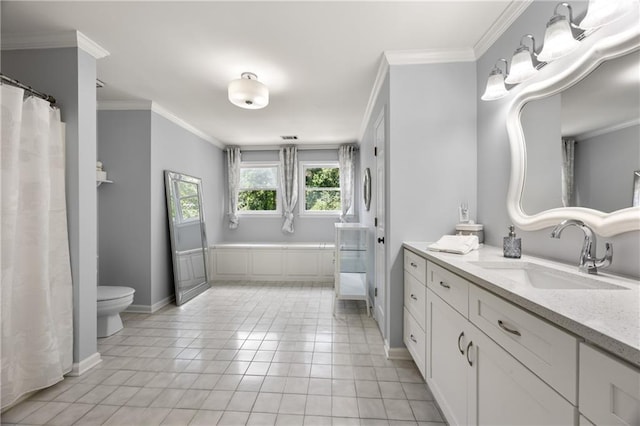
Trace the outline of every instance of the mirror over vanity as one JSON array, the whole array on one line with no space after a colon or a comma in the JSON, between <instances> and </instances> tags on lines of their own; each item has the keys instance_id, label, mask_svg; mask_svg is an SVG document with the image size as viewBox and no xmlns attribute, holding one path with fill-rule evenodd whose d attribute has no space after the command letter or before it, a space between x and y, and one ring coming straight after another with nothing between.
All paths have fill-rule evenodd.
<instances>
[{"instance_id":1,"label":"mirror over vanity","mask_svg":"<svg viewBox=\"0 0 640 426\"><path fill-rule=\"evenodd\" d=\"M507 204L511 218L518 227L527 230L536 230L553 226L566 219L581 220L601 235L608 236L630 231L640 230L640 208L638 204L640 185L637 177L640 173L640 33L636 27L620 33L602 34L597 37L587 37L578 51L542 68L539 76L520 87L508 107L507 126L511 148L512 170Z\"/></svg>"},{"instance_id":2,"label":"mirror over vanity","mask_svg":"<svg viewBox=\"0 0 640 426\"><path fill-rule=\"evenodd\" d=\"M165 171L165 182L174 279L176 304L181 305L209 288L208 277L206 263L208 247L205 229L205 221L203 211L201 179L191 176L171 171Z\"/></svg>"}]
</instances>

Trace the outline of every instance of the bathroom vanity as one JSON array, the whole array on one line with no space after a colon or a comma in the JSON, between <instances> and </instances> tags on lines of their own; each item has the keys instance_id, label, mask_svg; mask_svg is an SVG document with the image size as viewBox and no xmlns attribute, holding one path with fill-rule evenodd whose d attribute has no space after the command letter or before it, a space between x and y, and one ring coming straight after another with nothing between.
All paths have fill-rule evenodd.
<instances>
[{"instance_id":1,"label":"bathroom vanity","mask_svg":"<svg viewBox=\"0 0 640 426\"><path fill-rule=\"evenodd\" d=\"M501 249L487 246L463 256L425 250L428 243L404 243L404 342L450 424L491 424L640 425L640 282L602 273L594 277L577 271L576 267L527 256L517 259L504 259Z\"/></svg>"}]
</instances>

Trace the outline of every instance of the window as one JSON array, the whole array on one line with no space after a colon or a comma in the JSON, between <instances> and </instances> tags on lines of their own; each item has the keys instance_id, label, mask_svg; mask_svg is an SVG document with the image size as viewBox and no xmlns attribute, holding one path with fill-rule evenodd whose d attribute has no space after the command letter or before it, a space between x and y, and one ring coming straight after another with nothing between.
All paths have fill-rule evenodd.
<instances>
[{"instance_id":1,"label":"window","mask_svg":"<svg viewBox=\"0 0 640 426\"><path fill-rule=\"evenodd\" d=\"M238 209L239 213L280 213L278 183L279 167L277 163L252 163L241 163L240 174L240 181L238 201Z\"/></svg>"},{"instance_id":2,"label":"window","mask_svg":"<svg viewBox=\"0 0 640 426\"><path fill-rule=\"evenodd\" d=\"M301 214L339 214L341 210L340 189L340 174L339 167L337 162L302 162L300 165L300 180L301 184L300 199L300 210Z\"/></svg>"}]
</instances>

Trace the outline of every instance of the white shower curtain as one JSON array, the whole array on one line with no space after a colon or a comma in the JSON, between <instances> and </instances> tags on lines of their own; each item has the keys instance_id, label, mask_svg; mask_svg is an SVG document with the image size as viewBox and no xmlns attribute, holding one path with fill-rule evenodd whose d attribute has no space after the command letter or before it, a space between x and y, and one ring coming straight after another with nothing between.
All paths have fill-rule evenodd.
<instances>
[{"instance_id":1,"label":"white shower curtain","mask_svg":"<svg viewBox=\"0 0 640 426\"><path fill-rule=\"evenodd\" d=\"M73 302L66 216L63 127L58 110L52 109L46 101L32 97L23 101L24 90L4 85L0 89L2 113L1 144L1 293L1 404L3 409L26 393L52 385L62 379L72 366L73 324Z\"/></svg>"},{"instance_id":2,"label":"white shower curtain","mask_svg":"<svg viewBox=\"0 0 640 426\"><path fill-rule=\"evenodd\" d=\"M346 217L353 203L354 193L355 169L355 157L357 149L354 145L343 145L339 147L338 158L339 158L340 176L340 186L341 190L340 194L341 198L341 213L340 218L341 222L346 222Z\"/></svg>"}]
</instances>

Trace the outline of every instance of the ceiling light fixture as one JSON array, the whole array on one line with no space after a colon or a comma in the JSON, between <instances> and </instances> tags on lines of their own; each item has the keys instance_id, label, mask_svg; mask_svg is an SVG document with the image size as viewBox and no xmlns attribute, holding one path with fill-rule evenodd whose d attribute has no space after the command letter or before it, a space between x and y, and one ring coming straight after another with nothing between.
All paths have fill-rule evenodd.
<instances>
[{"instance_id":1,"label":"ceiling light fixture","mask_svg":"<svg viewBox=\"0 0 640 426\"><path fill-rule=\"evenodd\" d=\"M500 99L508 94L505 84L504 75L509 73L507 59L500 58L495 64L489 76L484 94L482 95L481 99L485 101ZM505 66L505 70L504 74L498 66L499 62L504 62Z\"/></svg>"},{"instance_id":2,"label":"ceiling light fixture","mask_svg":"<svg viewBox=\"0 0 640 426\"><path fill-rule=\"evenodd\" d=\"M579 27L586 30L592 30L615 21L631 11L634 1L632 0L589 0L587 14L581 22Z\"/></svg>"},{"instance_id":3,"label":"ceiling light fixture","mask_svg":"<svg viewBox=\"0 0 640 426\"><path fill-rule=\"evenodd\" d=\"M571 7L567 2L557 4L554 10L554 14L547 24L542 51L538 55L538 60L545 62L550 62L567 55L572 52L580 46L580 42L574 38L571 28L572 26L577 28L573 22L573 14ZM569 12L569 17L557 13L560 6L566 7Z\"/></svg>"},{"instance_id":4,"label":"ceiling light fixture","mask_svg":"<svg viewBox=\"0 0 640 426\"><path fill-rule=\"evenodd\" d=\"M533 57L537 56L535 49L535 39L530 33L521 38L520 45L515 51L511 61L511 69L509 74L504 81L508 84L518 84L527 80L534 76L537 72L537 70L533 64ZM532 49L530 50L523 42L525 38L529 38L532 42Z\"/></svg>"},{"instance_id":5,"label":"ceiling light fixture","mask_svg":"<svg viewBox=\"0 0 640 426\"><path fill-rule=\"evenodd\" d=\"M269 102L269 92L267 86L258 81L256 74L249 72L245 72L241 74L241 78L230 82L228 88L228 98L230 102L239 107L247 109L260 109L266 107Z\"/></svg>"}]
</instances>

